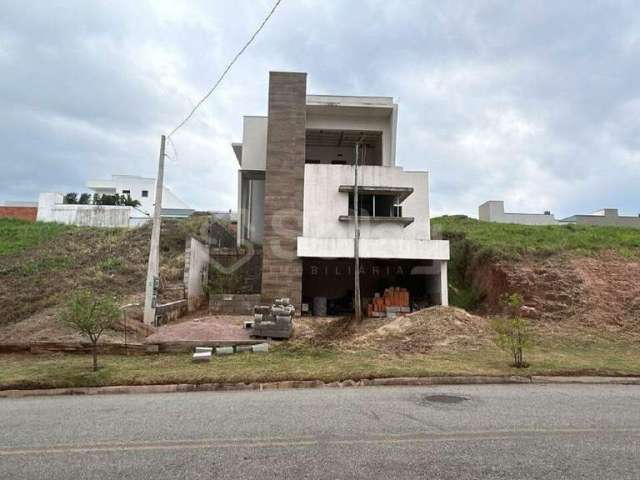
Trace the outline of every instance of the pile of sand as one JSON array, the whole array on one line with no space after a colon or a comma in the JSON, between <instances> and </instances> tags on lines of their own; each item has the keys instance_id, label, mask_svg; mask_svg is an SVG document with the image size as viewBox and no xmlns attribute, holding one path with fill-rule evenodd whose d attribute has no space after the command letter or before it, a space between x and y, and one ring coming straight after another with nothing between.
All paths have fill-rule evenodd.
<instances>
[{"instance_id":1,"label":"pile of sand","mask_svg":"<svg viewBox=\"0 0 640 480\"><path fill-rule=\"evenodd\" d=\"M441 348L445 348L449 351L459 348L477 348L492 341L492 333L487 319L467 313L464 309L453 307L444 307L438 306L417 311L398 318L369 332L351 339L352 346L361 349L366 348L391 353L426 353Z\"/></svg>"}]
</instances>

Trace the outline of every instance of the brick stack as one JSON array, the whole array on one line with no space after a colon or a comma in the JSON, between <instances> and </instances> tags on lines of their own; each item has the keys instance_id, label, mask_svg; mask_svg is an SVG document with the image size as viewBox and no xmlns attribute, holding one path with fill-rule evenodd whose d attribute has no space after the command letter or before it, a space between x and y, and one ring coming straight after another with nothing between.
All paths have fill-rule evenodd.
<instances>
[{"instance_id":1,"label":"brick stack","mask_svg":"<svg viewBox=\"0 0 640 480\"><path fill-rule=\"evenodd\" d=\"M370 317L395 317L396 314L410 312L410 297L407 289L400 287L391 287L384 290L383 294L376 293L372 301L367 308L367 315Z\"/></svg>"}]
</instances>

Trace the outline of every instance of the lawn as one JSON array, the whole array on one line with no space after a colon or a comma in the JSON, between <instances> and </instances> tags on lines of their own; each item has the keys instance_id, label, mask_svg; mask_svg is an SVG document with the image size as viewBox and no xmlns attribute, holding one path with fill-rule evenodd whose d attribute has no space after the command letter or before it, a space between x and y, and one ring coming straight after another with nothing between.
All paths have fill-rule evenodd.
<instances>
[{"instance_id":1,"label":"lawn","mask_svg":"<svg viewBox=\"0 0 640 480\"><path fill-rule=\"evenodd\" d=\"M322 380L326 382L343 380L382 377L475 375L640 375L640 345L603 339L574 340L548 338L534 346L526 357L531 366L526 369L516 369L509 366L509 356L491 345L478 350L416 355L386 355L372 351L350 352L328 349L292 348L283 343L267 354L253 354L249 353L214 358L209 364L193 364L188 354L167 354L140 356L101 356L99 360L102 367L97 373L91 371L91 360L89 355L37 355L9 354L0 356L0 389L21 388L42 388L145 384L230 382L264 382L290 380Z\"/></svg>"},{"instance_id":2,"label":"lawn","mask_svg":"<svg viewBox=\"0 0 640 480\"><path fill-rule=\"evenodd\" d=\"M587 226L581 225L533 226L484 222L462 216L444 216L432 219L431 225L434 236L439 235L450 240L465 240L471 248L477 251L483 250L488 254L503 256L511 256L525 253L548 254L570 251L589 254L604 250L612 250L626 256L640 256L640 230L632 228Z\"/></svg>"},{"instance_id":3,"label":"lawn","mask_svg":"<svg viewBox=\"0 0 640 480\"><path fill-rule=\"evenodd\" d=\"M32 222L8 218L0 218L0 256L19 252L42 242L53 238L61 233L73 228L69 226L54 223Z\"/></svg>"}]
</instances>

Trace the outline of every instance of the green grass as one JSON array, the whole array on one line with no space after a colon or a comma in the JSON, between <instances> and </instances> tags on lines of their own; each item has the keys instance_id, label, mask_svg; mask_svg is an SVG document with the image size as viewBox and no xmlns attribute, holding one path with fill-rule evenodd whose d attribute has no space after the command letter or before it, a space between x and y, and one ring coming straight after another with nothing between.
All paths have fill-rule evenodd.
<instances>
[{"instance_id":1,"label":"green grass","mask_svg":"<svg viewBox=\"0 0 640 480\"><path fill-rule=\"evenodd\" d=\"M53 223L31 222L8 218L0 218L0 256L16 253L50 239L72 228L69 226Z\"/></svg>"},{"instance_id":2,"label":"green grass","mask_svg":"<svg viewBox=\"0 0 640 480\"><path fill-rule=\"evenodd\" d=\"M225 357L215 357L209 364L193 364L189 354L167 354L140 356L99 356L101 368L98 372L91 372L91 359L89 355L41 355L9 354L0 356L0 389L21 388L44 388L144 384L229 382L238 383L320 379L325 382L378 377L476 375L640 375L640 344L623 343L601 339L581 340L569 339L547 340L532 347L525 356L531 367L524 369L516 369L509 366L510 356L492 346L477 350L404 356L386 355L370 351L356 352L341 352L333 350L301 348L291 349L284 345L275 348L268 354L241 354Z\"/></svg>"},{"instance_id":3,"label":"green grass","mask_svg":"<svg viewBox=\"0 0 640 480\"><path fill-rule=\"evenodd\" d=\"M452 240L464 239L475 250L490 255L512 256L527 253L543 254L547 255L561 252L572 251L582 253L593 253L604 250L612 250L624 256L640 256L640 230L632 228L573 225L551 226L532 226L483 222L463 216L444 216L432 219L432 231Z\"/></svg>"}]
</instances>

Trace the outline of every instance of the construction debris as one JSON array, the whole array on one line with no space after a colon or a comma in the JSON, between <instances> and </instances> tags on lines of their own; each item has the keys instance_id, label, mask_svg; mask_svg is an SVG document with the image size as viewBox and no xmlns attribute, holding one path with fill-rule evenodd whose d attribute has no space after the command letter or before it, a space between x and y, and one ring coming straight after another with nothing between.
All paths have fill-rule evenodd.
<instances>
[{"instance_id":1,"label":"construction debris","mask_svg":"<svg viewBox=\"0 0 640 480\"><path fill-rule=\"evenodd\" d=\"M271 307L265 306L254 306L254 324L252 336L260 337L288 339L292 335L293 329L293 316L295 312L295 308L290 302L288 298L275 299L274 303Z\"/></svg>"},{"instance_id":2,"label":"construction debris","mask_svg":"<svg viewBox=\"0 0 640 480\"><path fill-rule=\"evenodd\" d=\"M234 348L233 346L230 346L226 347L217 347L215 350L216 355L230 355L234 353Z\"/></svg>"},{"instance_id":3,"label":"construction debris","mask_svg":"<svg viewBox=\"0 0 640 480\"><path fill-rule=\"evenodd\" d=\"M383 294L376 293L372 301L367 308L367 317L386 317L395 318L397 314L410 312L410 297L407 289L400 287L391 287L384 290Z\"/></svg>"},{"instance_id":4,"label":"construction debris","mask_svg":"<svg viewBox=\"0 0 640 480\"><path fill-rule=\"evenodd\" d=\"M263 343L261 344L253 345L251 350L255 353L267 353L269 349L269 344L267 343Z\"/></svg>"},{"instance_id":5,"label":"construction debris","mask_svg":"<svg viewBox=\"0 0 640 480\"><path fill-rule=\"evenodd\" d=\"M195 352L192 357L192 362L209 362L211 359L213 348L207 347L196 347Z\"/></svg>"}]
</instances>

